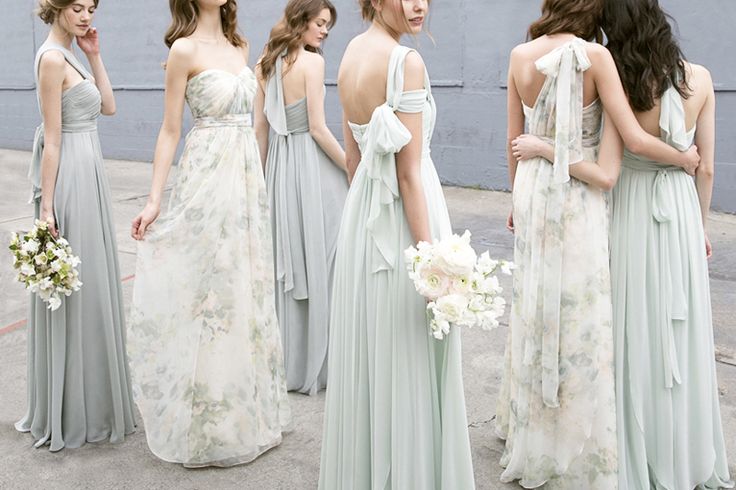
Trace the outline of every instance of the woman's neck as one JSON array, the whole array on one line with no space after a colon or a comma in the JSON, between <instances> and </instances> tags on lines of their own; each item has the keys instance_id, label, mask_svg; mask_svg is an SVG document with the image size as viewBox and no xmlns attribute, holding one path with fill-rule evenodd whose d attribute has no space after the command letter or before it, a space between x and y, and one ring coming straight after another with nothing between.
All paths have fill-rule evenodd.
<instances>
[{"instance_id":1,"label":"woman's neck","mask_svg":"<svg viewBox=\"0 0 736 490\"><path fill-rule=\"evenodd\" d=\"M225 39L225 36L222 27L222 21L219 7L203 9L200 10L197 22L197 26L193 34L196 37L204 40L217 41Z\"/></svg>"},{"instance_id":2,"label":"woman's neck","mask_svg":"<svg viewBox=\"0 0 736 490\"><path fill-rule=\"evenodd\" d=\"M402 33L399 32L392 29L381 20L377 18L375 18L372 23L368 30L369 33L373 33L373 35L391 38L398 43L401 37Z\"/></svg>"},{"instance_id":3,"label":"woman's neck","mask_svg":"<svg viewBox=\"0 0 736 490\"><path fill-rule=\"evenodd\" d=\"M58 20L54 22L47 38L47 41L63 46L67 49L71 50L74 36L62 27Z\"/></svg>"}]
</instances>

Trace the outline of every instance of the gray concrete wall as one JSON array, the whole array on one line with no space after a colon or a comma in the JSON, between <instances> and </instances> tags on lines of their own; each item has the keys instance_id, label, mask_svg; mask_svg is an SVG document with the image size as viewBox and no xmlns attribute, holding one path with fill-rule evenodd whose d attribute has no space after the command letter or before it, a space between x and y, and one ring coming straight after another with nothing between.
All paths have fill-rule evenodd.
<instances>
[{"instance_id":1,"label":"gray concrete wall","mask_svg":"<svg viewBox=\"0 0 736 490\"><path fill-rule=\"evenodd\" d=\"M430 25L436 44L422 36L418 46L429 68L439 109L438 124L433 143L433 155L444 183L493 189L508 189L505 155L505 88L508 53L514 45L524 40L526 27L537 16L541 0L434 0ZM118 113L101 121L100 130L105 157L150 161L162 115L163 71L160 66L168 53L161 39L169 21L168 2L161 0L102 0L95 22L100 32L104 58L116 90ZM713 74L718 98L715 208L736 213L736 65L734 61L736 6L735 0L703 0L696 2L660 0L678 21L683 49L690 60L707 66ZM0 73L0 148L30 149L34 130L40 119L36 106L32 68L33 54L45 37L47 28L31 14L36 0L0 0L4 20L0 25L4 69ZM328 91L327 104L327 123L340 136L340 114L334 82L340 57L348 40L363 28L355 0L333 0L339 11L338 22L325 46ZM241 27L251 43L251 63L258 57L271 26L277 21L286 0L240 0Z\"/></svg>"}]
</instances>

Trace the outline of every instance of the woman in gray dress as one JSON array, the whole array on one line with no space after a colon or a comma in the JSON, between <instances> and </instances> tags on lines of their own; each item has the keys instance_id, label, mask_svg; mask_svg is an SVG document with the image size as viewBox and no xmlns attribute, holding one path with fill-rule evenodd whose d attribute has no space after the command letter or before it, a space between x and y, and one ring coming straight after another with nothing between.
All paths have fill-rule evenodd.
<instances>
[{"instance_id":1,"label":"woman in gray dress","mask_svg":"<svg viewBox=\"0 0 736 490\"><path fill-rule=\"evenodd\" d=\"M286 7L283 18L273 29L257 69L259 84L255 109L255 123L261 156L265 168L272 218L276 282L276 307L282 335L288 389L313 395L326 386L329 304L338 231L348 185L345 170L345 153L325 123L324 100L324 61L320 53L321 44L336 21L336 10L328 0L290 0Z\"/></svg>"},{"instance_id":2,"label":"woman in gray dress","mask_svg":"<svg viewBox=\"0 0 736 490\"><path fill-rule=\"evenodd\" d=\"M44 22L51 25L50 33L36 55L35 68L39 105L44 123L36 130L31 176L36 217L48 222L53 234L64 236L80 259L80 278L84 285L80 291L62 299L61 307L52 313L36 295L31 296L28 339L28 407L26 415L15 425L19 431L32 433L37 447L48 444L51 451L78 447L87 442L103 441L120 442L135 429L130 380L126 363L123 306L110 195L97 133L97 119L100 113L110 115L116 111L112 88L100 56L97 30L90 26L98 0L40 0L38 14ZM72 44L75 38L79 47L85 54L92 69L91 75L72 53Z\"/></svg>"}]
</instances>

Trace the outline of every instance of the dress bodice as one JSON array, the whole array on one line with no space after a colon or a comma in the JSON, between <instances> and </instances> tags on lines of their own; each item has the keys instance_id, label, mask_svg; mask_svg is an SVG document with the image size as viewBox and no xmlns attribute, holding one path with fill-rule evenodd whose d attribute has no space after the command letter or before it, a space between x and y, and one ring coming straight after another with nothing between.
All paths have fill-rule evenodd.
<instances>
[{"instance_id":1,"label":"dress bodice","mask_svg":"<svg viewBox=\"0 0 736 490\"><path fill-rule=\"evenodd\" d=\"M279 56L274 65L273 73L265 84L265 89L264 112L271 128L277 134L282 136L297 133L304 133L309 131L309 124L307 98L304 97L292 103L287 105L284 100L283 79L283 60L284 56Z\"/></svg>"},{"instance_id":2,"label":"dress bodice","mask_svg":"<svg viewBox=\"0 0 736 490\"><path fill-rule=\"evenodd\" d=\"M61 52L69 64L83 77L82 81L63 91L62 98L61 114L62 118L62 130L73 131L79 127L95 124L101 109L101 95L93 81L92 76L72 52L62 46L47 41L38 50L35 61L35 77L38 86L39 67L42 55L47 52L53 50ZM41 110L40 96L38 100L39 110Z\"/></svg>"},{"instance_id":3,"label":"dress bodice","mask_svg":"<svg viewBox=\"0 0 736 490\"><path fill-rule=\"evenodd\" d=\"M222 69L206 69L188 80L185 96L194 118L222 118L228 116L249 114L252 110L253 101L257 88L256 77L249 67L245 67L238 75Z\"/></svg>"},{"instance_id":4,"label":"dress bodice","mask_svg":"<svg viewBox=\"0 0 736 490\"><path fill-rule=\"evenodd\" d=\"M681 96L675 87L670 86L660 99L660 116L659 120L660 138L669 145L681 151L686 151L694 142L696 128L686 129L686 118ZM644 156L635 154L625 149L622 163L624 167L644 171L652 171L657 172L665 169L672 170L683 170L679 167L666 165L652 160Z\"/></svg>"}]
</instances>

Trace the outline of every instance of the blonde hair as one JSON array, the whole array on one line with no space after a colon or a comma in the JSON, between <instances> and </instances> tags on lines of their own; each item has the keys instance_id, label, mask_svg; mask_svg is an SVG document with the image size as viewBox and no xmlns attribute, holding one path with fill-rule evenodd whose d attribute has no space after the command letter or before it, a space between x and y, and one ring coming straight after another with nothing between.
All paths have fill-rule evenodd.
<instances>
[{"instance_id":1,"label":"blonde hair","mask_svg":"<svg viewBox=\"0 0 736 490\"><path fill-rule=\"evenodd\" d=\"M42 21L47 24L53 24L61 11L67 8L74 3L75 0L39 0L36 12ZM95 8L98 6L99 0L93 0Z\"/></svg>"}]
</instances>

